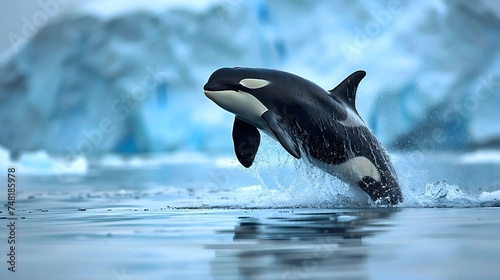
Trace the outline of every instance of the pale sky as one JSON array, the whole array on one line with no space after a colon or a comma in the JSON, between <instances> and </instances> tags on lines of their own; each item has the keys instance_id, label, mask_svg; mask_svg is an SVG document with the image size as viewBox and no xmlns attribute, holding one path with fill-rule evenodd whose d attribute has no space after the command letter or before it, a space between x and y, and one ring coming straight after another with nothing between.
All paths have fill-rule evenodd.
<instances>
[{"instance_id":1,"label":"pale sky","mask_svg":"<svg viewBox=\"0 0 500 280\"><path fill-rule=\"evenodd\" d=\"M98 13L102 15L111 15L140 7L154 9L158 10L158 6L179 5L188 5L197 8L212 4L215 2L220 2L229 4L245 0L198 0L194 1L180 0L144 0L142 1L132 0L35 0L0 0L0 57L12 49L13 43L18 38L23 38L30 39L26 32L30 35L33 29L38 29L43 26L44 21L48 19L52 19L63 12L79 7L92 13ZM484 4L500 18L500 6L496 0L479 0Z\"/></svg>"},{"instance_id":2,"label":"pale sky","mask_svg":"<svg viewBox=\"0 0 500 280\"><path fill-rule=\"evenodd\" d=\"M47 19L51 19L58 15L62 12L74 7L77 0L43 0L39 1L27 0L5 0L0 2L0 55L4 54L12 48L12 42L18 36L29 39L29 36L25 36L25 34L30 35L31 30L41 28ZM45 5L41 5L40 3L45 3ZM23 35L23 30L25 31Z\"/></svg>"},{"instance_id":3,"label":"pale sky","mask_svg":"<svg viewBox=\"0 0 500 280\"><path fill-rule=\"evenodd\" d=\"M0 56L11 50L13 45L17 38L23 38L30 39L28 35L33 34L32 30L41 28L47 19L52 19L61 14L77 7L90 12L102 15L111 15L132 9L143 8L154 10L159 10L159 7L164 7L174 5L188 5L194 8L199 8L218 1L228 1L232 2L244 0L199 0L195 1L171 0L145 0L141 1L131 0L88 0L84 1L78 0L0 0Z\"/></svg>"}]
</instances>

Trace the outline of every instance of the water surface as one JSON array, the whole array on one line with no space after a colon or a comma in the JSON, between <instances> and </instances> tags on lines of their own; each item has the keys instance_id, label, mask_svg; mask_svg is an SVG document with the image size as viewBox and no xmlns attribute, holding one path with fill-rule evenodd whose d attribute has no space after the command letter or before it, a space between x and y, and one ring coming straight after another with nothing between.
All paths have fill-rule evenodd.
<instances>
[{"instance_id":1,"label":"water surface","mask_svg":"<svg viewBox=\"0 0 500 280\"><path fill-rule=\"evenodd\" d=\"M223 159L209 159L180 161L169 158L160 162L144 159L117 164L110 160L91 164L84 175L42 175L24 174L19 170L16 207L16 273L7 271L6 259L8 228L7 212L4 207L1 214L0 245L4 261L0 268L0 279L110 279L114 280L149 279L480 279L500 279L500 212L496 174L492 170L498 170L496 163L448 162L443 158L421 164L441 167L441 173L435 168L428 172L405 172L403 158L396 159L396 167L404 181L406 202L396 207L384 207L368 203L337 181L287 162L245 170ZM484 172L476 179L457 181L464 171L472 173ZM448 180L434 183L436 177Z\"/></svg>"}]
</instances>

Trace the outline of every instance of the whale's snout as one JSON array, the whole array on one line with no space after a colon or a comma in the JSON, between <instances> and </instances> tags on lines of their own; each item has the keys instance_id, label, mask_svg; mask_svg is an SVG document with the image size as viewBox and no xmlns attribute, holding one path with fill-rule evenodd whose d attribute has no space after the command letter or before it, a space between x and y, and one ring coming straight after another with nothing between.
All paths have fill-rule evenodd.
<instances>
[{"instance_id":1,"label":"whale's snout","mask_svg":"<svg viewBox=\"0 0 500 280\"><path fill-rule=\"evenodd\" d=\"M224 88L221 84L215 81L213 81L209 80L204 86L203 88L204 92L211 92L223 90Z\"/></svg>"},{"instance_id":2,"label":"whale's snout","mask_svg":"<svg viewBox=\"0 0 500 280\"><path fill-rule=\"evenodd\" d=\"M222 68L217 70L211 75L206 83L203 88L206 94L207 90L211 95L214 92L227 90L232 88L232 86L237 85L240 79L237 76L235 72L236 68L231 68L225 67L227 68Z\"/></svg>"},{"instance_id":3,"label":"whale's snout","mask_svg":"<svg viewBox=\"0 0 500 280\"><path fill-rule=\"evenodd\" d=\"M227 90L228 87L222 84L218 81L212 78L204 85L203 89L205 96L215 102L221 95L220 93L226 90Z\"/></svg>"}]
</instances>

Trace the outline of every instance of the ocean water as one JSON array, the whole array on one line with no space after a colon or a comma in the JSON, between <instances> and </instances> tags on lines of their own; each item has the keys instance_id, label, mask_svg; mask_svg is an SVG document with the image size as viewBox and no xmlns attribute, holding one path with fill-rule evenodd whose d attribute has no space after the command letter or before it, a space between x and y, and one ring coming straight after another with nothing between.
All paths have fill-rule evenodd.
<instances>
[{"instance_id":1,"label":"ocean water","mask_svg":"<svg viewBox=\"0 0 500 280\"><path fill-rule=\"evenodd\" d=\"M61 173L47 168L55 166L52 158L41 156L32 157L31 166L27 160L7 164L16 168L16 190L15 213L11 216L7 208L7 189L1 193L3 207L0 214L0 279L103 279L116 280L149 279L443 279L500 279L500 155L493 151L481 151L467 154L433 154L417 153L391 155L403 186L405 202L395 207L387 207L368 202L363 194L355 192L337 180L279 152L258 155L255 165L249 169L241 168L231 155L175 154L125 159L112 156L89 160L72 167L74 172ZM15 272L9 271L8 255L11 218L15 218ZM6 182L6 170L1 180Z\"/></svg>"}]
</instances>

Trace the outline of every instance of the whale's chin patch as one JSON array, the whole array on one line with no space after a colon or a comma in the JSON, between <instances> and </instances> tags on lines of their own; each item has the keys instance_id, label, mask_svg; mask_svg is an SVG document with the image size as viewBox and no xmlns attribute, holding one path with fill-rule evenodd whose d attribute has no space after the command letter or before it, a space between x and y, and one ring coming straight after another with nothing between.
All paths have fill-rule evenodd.
<instances>
[{"instance_id":1,"label":"whale's chin patch","mask_svg":"<svg viewBox=\"0 0 500 280\"><path fill-rule=\"evenodd\" d=\"M247 92L243 91L225 90L213 91L205 90L205 95L219 106L227 111L232 113L239 117L256 125L262 123L261 117L264 112L268 111L268 108L262 104L259 100L252 95Z\"/></svg>"}]
</instances>

